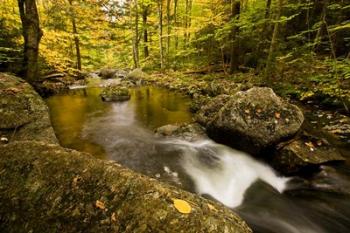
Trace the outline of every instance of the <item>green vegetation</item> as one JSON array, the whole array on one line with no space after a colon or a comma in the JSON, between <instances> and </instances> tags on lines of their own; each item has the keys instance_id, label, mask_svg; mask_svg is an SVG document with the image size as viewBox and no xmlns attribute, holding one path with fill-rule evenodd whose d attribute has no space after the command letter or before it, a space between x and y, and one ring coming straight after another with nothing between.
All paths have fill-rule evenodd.
<instances>
[{"instance_id":1,"label":"green vegetation","mask_svg":"<svg viewBox=\"0 0 350 233\"><path fill-rule=\"evenodd\" d=\"M19 5L36 3L40 22L36 37L40 42L39 68L42 74L53 72L63 72L75 76L84 71L93 71L104 67L115 68L142 68L151 73L156 71L167 72L175 70L187 74L214 74L235 81L247 78L251 83L271 86L282 95L289 95L304 100L315 97L324 99L333 98L345 105L349 102L350 71L349 67L350 45L350 4L346 1L324 0L297 1L293 0L216 0L212 1L206 0L197 1L191 0L69 0L27 1L4 0L0 12L0 70L18 73L28 77L23 71L22 62L23 39L21 35L21 28L25 29L26 21L21 21ZM33 12L26 17L36 18Z\"/></svg>"}]
</instances>

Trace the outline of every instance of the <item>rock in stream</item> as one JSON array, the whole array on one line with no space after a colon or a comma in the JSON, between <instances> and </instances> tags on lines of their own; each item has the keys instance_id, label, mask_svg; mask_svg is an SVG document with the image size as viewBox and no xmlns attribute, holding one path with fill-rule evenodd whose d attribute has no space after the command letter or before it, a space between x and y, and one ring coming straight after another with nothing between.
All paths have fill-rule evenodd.
<instances>
[{"instance_id":1,"label":"rock in stream","mask_svg":"<svg viewBox=\"0 0 350 233\"><path fill-rule=\"evenodd\" d=\"M241 91L232 96L222 95L215 98L206 105L202 107L197 116L197 121L208 129L210 136L226 142L235 147L253 154L256 154L268 147L275 145L280 142L293 136L298 132L304 120L303 112L296 106L291 104L279 97L269 88L254 87L246 91Z\"/></svg>"}]
</instances>

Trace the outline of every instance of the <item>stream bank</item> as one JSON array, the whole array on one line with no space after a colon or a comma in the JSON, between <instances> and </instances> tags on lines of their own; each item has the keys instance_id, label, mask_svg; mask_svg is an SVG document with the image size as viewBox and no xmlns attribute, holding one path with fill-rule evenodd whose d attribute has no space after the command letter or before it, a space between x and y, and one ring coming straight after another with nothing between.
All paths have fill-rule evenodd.
<instances>
[{"instance_id":1,"label":"stream bank","mask_svg":"<svg viewBox=\"0 0 350 233\"><path fill-rule=\"evenodd\" d=\"M140 175L113 162L100 160L95 158L88 154L64 148L58 145L55 135L49 133L54 131L49 123L47 107L42 100L27 83L16 77L0 73L0 88L1 102L0 109L3 114L1 119L0 172L0 230L6 232L51 232L55 231L66 232L214 232L228 232L247 233L251 231L243 221L229 209L219 204L162 183L148 177ZM183 213L177 209L174 200L184 200L191 208L190 212ZM29 118L13 118L19 111ZM34 114L39 112L43 114L38 117ZM23 136L17 138L17 132ZM34 130L26 131L27 127ZM21 134L22 129L25 133Z\"/></svg>"}]
</instances>

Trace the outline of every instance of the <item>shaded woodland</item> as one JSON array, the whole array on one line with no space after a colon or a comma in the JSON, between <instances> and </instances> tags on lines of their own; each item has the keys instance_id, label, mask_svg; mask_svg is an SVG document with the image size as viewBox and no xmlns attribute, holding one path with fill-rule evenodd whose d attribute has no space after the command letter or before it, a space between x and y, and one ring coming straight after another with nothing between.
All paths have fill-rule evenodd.
<instances>
[{"instance_id":1,"label":"shaded woodland","mask_svg":"<svg viewBox=\"0 0 350 233\"><path fill-rule=\"evenodd\" d=\"M87 0L29 1L1 0L0 17L0 71L8 71L26 76L28 80L33 80L37 76L34 64L39 58L38 69L42 75L55 71L67 73L74 76L84 71L93 71L104 67L131 68L141 67L145 70L167 72L176 71L182 73L205 74L221 73L225 76L234 78L243 73L252 73L264 78L262 82L272 85L277 81L283 82L285 91L305 98L318 92L327 95L336 95L343 98L348 97L347 90L350 84L349 58L350 54L350 1L316 0L299 1L295 0L216 0L212 1L202 0L135 0L131 1L103 0ZM301 83L313 88L295 91L293 85ZM38 58L34 55L39 51Z\"/></svg>"}]
</instances>

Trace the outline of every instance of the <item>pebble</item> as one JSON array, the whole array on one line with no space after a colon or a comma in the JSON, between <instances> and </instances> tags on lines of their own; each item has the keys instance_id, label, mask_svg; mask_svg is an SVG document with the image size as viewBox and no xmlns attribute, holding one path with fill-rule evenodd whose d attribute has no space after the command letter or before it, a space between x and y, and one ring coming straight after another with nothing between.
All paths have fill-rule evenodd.
<instances>
[{"instance_id":1,"label":"pebble","mask_svg":"<svg viewBox=\"0 0 350 233\"><path fill-rule=\"evenodd\" d=\"M1 137L0 139L1 143L6 144L9 142L8 138L4 137Z\"/></svg>"}]
</instances>

